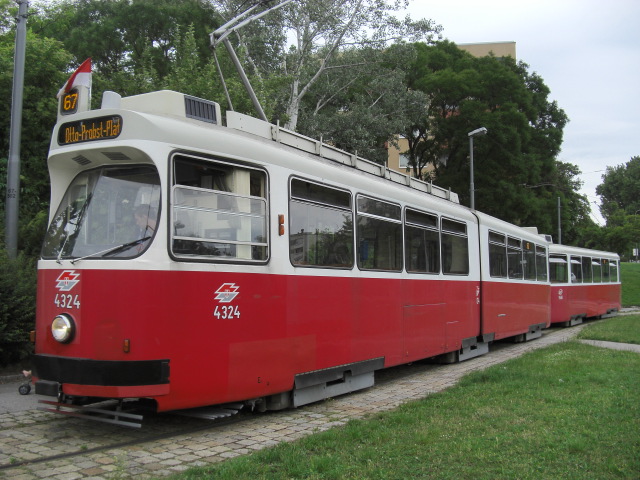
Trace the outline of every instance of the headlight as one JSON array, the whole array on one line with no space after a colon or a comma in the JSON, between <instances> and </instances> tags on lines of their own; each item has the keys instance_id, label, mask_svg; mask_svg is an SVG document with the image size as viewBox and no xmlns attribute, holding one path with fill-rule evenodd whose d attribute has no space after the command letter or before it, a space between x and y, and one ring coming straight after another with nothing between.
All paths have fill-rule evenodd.
<instances>
[{"instance_id":1,"label":"headlight","mask_svg":"<svg viewBox=\"0 0 640 480\"><path fill-rule=\"evenodd\" d=\"M51 331L53 336L55 340L61 343L66 343L70 342L73 338L75 333L75 325L73 319L68 315L62 314L55 317L51 325Z\"/></svg>"}]
</instances>

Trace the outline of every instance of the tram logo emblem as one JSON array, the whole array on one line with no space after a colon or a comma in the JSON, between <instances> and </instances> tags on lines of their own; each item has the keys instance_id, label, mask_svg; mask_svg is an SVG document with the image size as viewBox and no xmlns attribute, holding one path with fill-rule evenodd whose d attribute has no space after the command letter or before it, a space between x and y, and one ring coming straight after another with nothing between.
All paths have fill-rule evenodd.
<instances>
[{"instance_id":1,"label":"tram logo emblem","mask_svg":"<svg viewBox=\"0 0 640 480\"><path fill-rule=\"evenodd\" d=\"M222 303L229 303L233 301L239 293L239 289L240 287L233 283L223 283L218 289L215 293L216 293L215 299Z\"/></svg>"},{"instance_id":2,"label":"tram logo emblem","mask_svg":"<svg viewBox=\"0 0 640 480\"><path fill-rule=\"evenodd\" d=\"M75 272L75 270L65 270L60 274L56 280L56 288L62 292L66 292L70 291L80 282L79 278L80 274Z\"/></svg>"}]
</instances>

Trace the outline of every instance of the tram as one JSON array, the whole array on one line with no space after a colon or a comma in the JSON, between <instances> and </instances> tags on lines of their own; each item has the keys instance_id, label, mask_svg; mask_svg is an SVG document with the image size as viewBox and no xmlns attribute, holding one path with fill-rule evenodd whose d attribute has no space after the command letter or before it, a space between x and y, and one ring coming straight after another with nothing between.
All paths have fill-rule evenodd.
<instances>
[{"instance_id":1,"label":"tram","mask_svg":"<svg viewBox=\"0 0 640 480\"><path fill-rule=\"evenodd\" d=\"M487 352L492 341L508 337L523 342L537 337L553 321L554 295L546 261L551 244L544 236L461 206L455 193L392 171L360 157L249 116L228 110L224 119L217 103L170 91L160 91L124 98L106 91L100 109L89 110L87 101L61 102L59 118L53 132L48 160L51 183L50 224L39 261L34 367L36 393L55 399L42 401L54 411L88 417L93 407L99 420L120 423L127 404L143 400L157 412L236 403L263 411L295 407L373 385L375 370L432 357L459 362ZM104 410L91 406L108 399L118 402L113 418L103 419Z\"/></svg>"},{"instance_id":2,"label":"tram","mask_svg":"<svg viewBox=\"0 0 640 480\"><path fill-rule=\"evenodd\" d=\"M569 326L580 324L587 318L601 318L612 314L620 310L621 286L619 276L619 256L612 253L562 245L551 245L549 255L552 312L551 323Z\"/></svg>"}]
</instances>

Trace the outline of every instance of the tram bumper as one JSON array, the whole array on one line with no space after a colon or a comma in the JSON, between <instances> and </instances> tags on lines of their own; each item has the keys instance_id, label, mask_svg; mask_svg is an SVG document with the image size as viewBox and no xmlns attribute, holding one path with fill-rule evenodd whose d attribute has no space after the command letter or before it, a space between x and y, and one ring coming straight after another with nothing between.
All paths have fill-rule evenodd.
<instances>
[{"instance_id":1,"label":"tram bumper","mask_svg":"<svg viewBox=\"0 0 640 480\"><path fill-rule=\"evenodd\" d=\"M59 394L117 398L165 395L169 393L169 377L170 373L169 360L111 361L65 357L37 354L32 357L34 376L38 379L35 383L36 394L51 396L58 396Z\"/></svg>"},{"instance_id":2,"label":"tram bumper","mask_svg":"<svg viewBox=\"0 0 640 480\"><path fill-rule=\"evenodd\" d=\"M43 380L39 380L35 382L35 394L38 395L57 397L61 389L61 385L59 382Z\"/></svg>"}]
</instances>

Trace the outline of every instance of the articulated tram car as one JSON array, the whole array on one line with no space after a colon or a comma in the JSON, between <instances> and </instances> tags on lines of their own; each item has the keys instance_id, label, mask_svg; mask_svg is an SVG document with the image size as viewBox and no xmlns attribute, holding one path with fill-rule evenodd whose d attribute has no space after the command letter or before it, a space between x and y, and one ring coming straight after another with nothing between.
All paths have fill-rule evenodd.
<instances>
[{"instance_id":1,"label":"articulated tram car","mask_svg":"<svg viewBox=\"0 0 640 480\"><path fill-rule=\"evenodd\" d=\"M569 326L580 324L585 318L600 317L619 311L620 303L621 287L619 277L619 255L608 252L597 251L562 245L550 245L549 258L551 289L551 300L552 310L551 323Z\"/></svg>"},{"instance_id":2,"label":"articulated tram car","mask_svg":"<svg viewBox=\"0 0 640 480\"><path fill-rule=\"evenodd\" d=\"M373 385L375 370L440 355L446 361L460 361L487 352L490 341L511 337L523 341L536 337L550 324L553 293L546 266L550 245L545 237L460 206L454 193L395 172L351 154L237 112L228 112L223 126L219 105L168 90L125 98L108 91L99 110L62 111L54 130L48 162L52 186L50 220L39 263L34 365L37 394L55 397L55 410L103 401L141 399L164 411L235 402L266 410L301 405Z\"/></svg>"}]
</instances>

